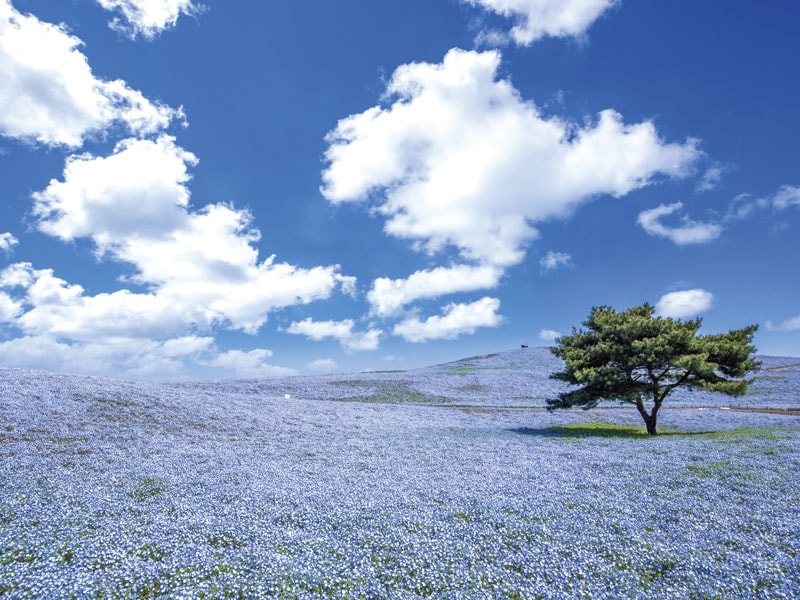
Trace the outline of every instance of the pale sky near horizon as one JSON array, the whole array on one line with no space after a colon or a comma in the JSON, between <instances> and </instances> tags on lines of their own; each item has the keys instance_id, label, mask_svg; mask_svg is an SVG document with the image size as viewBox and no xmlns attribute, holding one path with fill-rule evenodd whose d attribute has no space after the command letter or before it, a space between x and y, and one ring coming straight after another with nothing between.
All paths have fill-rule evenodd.
<instances>
[{"instance_id":1,"label":"pale sky near horizon","mask_svg":"<svg viewBox=\"0 0 800 600\"><path fill-rule=\"evenodd\" d=\"M648 301L664 316L703 319L704 334L757 324L756 345L761 354L800 356L800 286L797 275L800 222L799 4L789 0L764 3L673 0L288 0L242 3L200 0L0 0L0 365L141 379L222 378L408 368L516 347L544 345L582 323L592 306L609 305L621 310Z\"/></svg>"}]
</instances>

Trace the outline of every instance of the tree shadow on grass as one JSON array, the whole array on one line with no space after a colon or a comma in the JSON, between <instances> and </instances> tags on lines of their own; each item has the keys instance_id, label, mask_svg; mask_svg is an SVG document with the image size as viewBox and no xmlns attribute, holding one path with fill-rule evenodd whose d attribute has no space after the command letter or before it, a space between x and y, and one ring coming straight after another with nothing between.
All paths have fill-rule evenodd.
<instances>
[{"instance_id":1,"label":"tree shadow on grass","mask_svg":"<svg viewBox=\"0 0 800 600\"><path fill-rule=\"evenodd\" d=\"M579 438L603 438L626 439L650 439L671 436L683 436L706 435L713 433L708 431L690 432L672 430L665 428L655 436L649 436L644 427L625 425L603 422L589 422L538 428L523 427L510 429L511 433L541 437L574 439Z\"/></svg>"}]
</instances>

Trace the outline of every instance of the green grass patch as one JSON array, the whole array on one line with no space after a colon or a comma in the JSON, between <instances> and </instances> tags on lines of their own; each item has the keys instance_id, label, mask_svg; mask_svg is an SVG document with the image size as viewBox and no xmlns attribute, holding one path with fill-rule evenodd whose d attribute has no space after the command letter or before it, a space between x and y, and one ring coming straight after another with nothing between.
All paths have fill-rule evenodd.
<instances>
[{"instance_id":1,"label":"green grass patch","mask_svg":"<svg viewBox=\"0 0 800 600\"><path fill-rule=\"evenodd\" d=\"M208 544L213 547L219 549L232 549L234 550L243 548L247 546L247 541L227 532L223 532L208 536L207 539Z\"/></svg>"},{"instance_id":2,"label":"green grass patch","mask_svg":"<svg viewBox=\"0 0 800 600\"><path fill-rule=\"evenodd\" d=\"M554 434L561 437L570 438L592 438L596 437L607 438L643 439L649 437L644 426L640 427L627 425L621 425L608 422L598 421L593 421L550 427L549 430Z\"/></svg>"},{"instance_id":3,"label":"green grass patch","mask_svg":"<svg viewBox=\"0 0 800 600\"><path fill-rule=\"evenodd\" d=\"M127 493L128 496L137 502L144 502L159 495L168 489L165 483L157 479L148 477L137 482L133 489Z\"/></svg>"},{"instance_id":4,"label":"green grass patch","mask_svg":"<svg viewBox=\"0 0 800 600\"><path fill-rule=\"evenodd\" d=\"M791 437L791 431L796 428L775 427L761 428L745 427L727 430L719 430L698 432L694 434L685 434L688 435L698 435L705 439L714 440L728 440L733 442L749 438L755 438L765 440L784 440Z\"/></svg>"},{"instance_id":5,"label":"green grass patch","mask_svg":"<svg viewBox=\"0 0 800 600\"><path fill-rule=\"evenodd\" d=\"M448 373L461 376L464 376L470 373L477 372L477 371L486 370L486 368L467 365L452 365L444 368Z\"/></svg>"},{"instance_id":6,"label":"green grass patch","mask_svg":"<svg viewBox=\"0 0 800 600\"><path fill-rule=\"evenodd\" d=\"M355 389L370 387L369 392L341 398L331 398L331 400L343 402L352 402L398 404L404 403L419 404L447 404L452 402L451 398L427 394L413 388L407 383L402 382L378 383L363 382L355 380L332 382L332 385Z\"/></svg>"},{"instance_id":7,"label":"green grass patch","mask_svg":"<svg viewBox=\"0 0 800 600\"><path fill-rule=\"evenodd\" d=\"M599 420L548 427L547 432L555 436L573 440L584 438L610 438L633 439L647 439L653 437L648 435L644 426L622 425ZM714 440L729 441L734 443L752 439L769 440L773 441L790 439L792 430L798 429L782 427L758 428L747 427L725 430L695 431L686 431L667 426L660 426L656 437L687 437Z\"/></svg>"}]
</instances>

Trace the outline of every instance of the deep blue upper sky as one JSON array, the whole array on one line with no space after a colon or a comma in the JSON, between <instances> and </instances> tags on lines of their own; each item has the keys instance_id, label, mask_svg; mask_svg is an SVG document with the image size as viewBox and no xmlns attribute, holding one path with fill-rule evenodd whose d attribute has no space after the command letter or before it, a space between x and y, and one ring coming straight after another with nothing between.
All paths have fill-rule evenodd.
<instances>
[{"instance_id":1,"label":"deep blue upper sky","mask_svg":"<svg viewBox=\"0 0 800 600\"><path fill-rule=\"evenodd\" d=\"M578 326L596 304L623 309L649 300L664 317L702 318L706 334L759 323L756 344L762 354L800 356L800 289L795 266L800 256L800 154L797 150L800 41L795 31L800 9L796 2L691 2L687 0L327 0L236 3L207 0L0 0L0 365L140 378L223 377L412 367L526 344L542 345Z\"/></svg>"}]
</instances>

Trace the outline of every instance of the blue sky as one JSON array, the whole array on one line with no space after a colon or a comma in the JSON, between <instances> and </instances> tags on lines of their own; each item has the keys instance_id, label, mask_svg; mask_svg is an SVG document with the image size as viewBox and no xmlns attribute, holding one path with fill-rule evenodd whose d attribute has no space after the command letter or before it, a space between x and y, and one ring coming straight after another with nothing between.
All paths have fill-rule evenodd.
<instances>
[{"instance_id":1,"label":"blue sky","mask_svg":"<svg viewBox=\"0 0 800 600\"><path fill-rule=\"evenodd\" d=\"M135 378L222 378L414 367L524 345L545 345L580 324L596 304L622 309L649 301L665 316L702 319L706 334L757 323L756 345L762 354L800 356L800 289L795 266L800 255L800 183L797 4L786 0L770 3L633 0L326 0L235 3L187 0L0 0L0 365Z\"/></svg>"}]
</instances>

